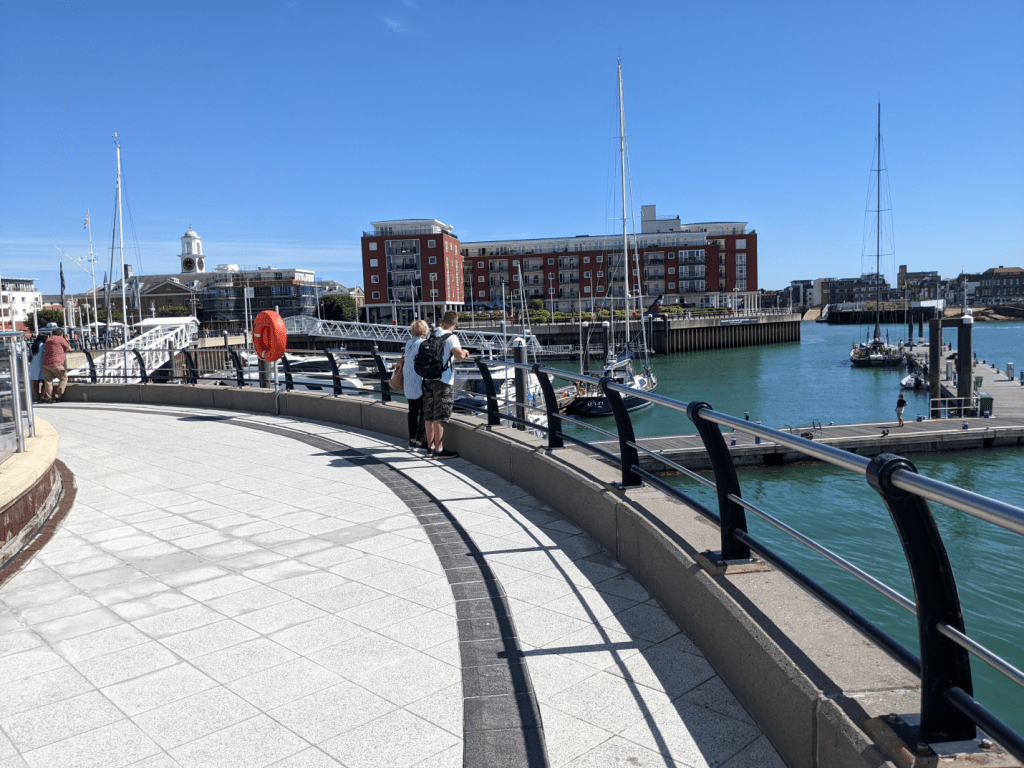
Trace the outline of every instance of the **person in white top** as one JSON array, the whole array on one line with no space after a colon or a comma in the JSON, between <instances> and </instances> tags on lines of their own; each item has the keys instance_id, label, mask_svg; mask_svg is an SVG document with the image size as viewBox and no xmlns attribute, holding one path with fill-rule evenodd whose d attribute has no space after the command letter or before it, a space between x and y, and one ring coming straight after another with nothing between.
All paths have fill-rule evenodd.
<instances>
[{"instance_id":1,"label":"person in white top","mask_svg":"<svg viewBox=\"0 0 1024 768\"><path fill-rule=\"evenodd\" d=\"M469 357L469 352L463 349L454 331L458 323L458 314L452 310L444 314L440 327L433 332L438 336L446 336L442 358L445 365L439 380L423 379L423 403L428 457L443 459L458 458L458 452L443 449L444 424L450 419L454 400L454 362L463 360Z\"/></svg>"},{"instance_id":2,"label":"person in white top","mask_svg":"<svg viewBox=\"0 0 1024 768\"><path fill-rule=\"evenodd\" d=\"M423 319L416 319L410 326L410 333L412 337L406 344L404 353L403 370L404 385L403 392L409 404L408 423L410 449L426 448L422 406L422 377L415 371L414 360L420 346L429 333L429 327Z\"/></svg>"}]
</instances>

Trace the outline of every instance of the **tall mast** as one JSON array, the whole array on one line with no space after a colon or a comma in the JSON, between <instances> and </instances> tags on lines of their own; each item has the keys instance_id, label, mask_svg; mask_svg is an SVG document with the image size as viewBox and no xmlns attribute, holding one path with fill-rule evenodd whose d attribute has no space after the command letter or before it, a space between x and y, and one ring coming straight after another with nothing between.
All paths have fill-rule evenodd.
<instances>
[{"instance_id":1,"label":"tall mast","mask_svg":"<svg viewBox=\"0 0 1024 768\"><path fill-rule=\"evenodd\" d=\"M97 254L94 253L92 236L91 231L91 209L87 209L87 214L85 222L88 230L90 249L88 253L91 265L92 287L92 305L93 321L98 323L98 317L96 316L97 308L95 270L95 266L97 259ZM97 336L98 334L98 324L97 326Z\"/></svg>"},{"instance_id":2,"label":"tall mast","mask_svg":"<svg viewBox=\"0 0 1024 768\"><path fill-rule=\"evenodd\" d=\"M117 160L117 178L116 182L117 194L117 207L119 230L119 246L121 270L122 317L124 332L123 338L124 346L124 360L125 384L128 378L127 347L128 337L127 322L126 281L124 263L123 228L122 198L121 189L121 171L120 148L116 132L113 136L115 140Z\"/></svg>"},{"instance_id":3,"label":"tall mast","mask_svg":"<svg viewBox=\"0 0 1024 768\"><path fill-rule=\"evenodd\" d=\"M624 285L625 294L624 299L625 334L625 343L629 344L629 312L630 278L631 263L629 254L627 228L626 191L625 143L624 112L621 67L621 60L617 58L618 90L620 134L620 155L622 198L622 225L623 247ZM614 319L614 304L610 316ZM614 347L612 346L611 353L614 357Z\"/></svg>"},{"instance_id":4,"label":"tall mast","mask_svg":"<svg viewBox=\"0 0 1024 768\"><path fill-rule=\"evenodd\" d=\"M881 339L880 332L880 216L881 212L880 201L881 148L881 134L880 130L881 110L879 102L878 107L877 152L877 175L876 198L876 315L875 338Z\"/></svg>"}]
</instances>

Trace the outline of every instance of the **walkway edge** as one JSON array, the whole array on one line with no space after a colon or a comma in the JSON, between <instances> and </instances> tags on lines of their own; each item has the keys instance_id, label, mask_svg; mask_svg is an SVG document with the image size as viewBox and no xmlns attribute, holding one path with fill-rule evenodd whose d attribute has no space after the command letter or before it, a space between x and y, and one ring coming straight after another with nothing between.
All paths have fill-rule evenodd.
<instances>
[{"instance_id":1,"label":"walkway edge","mask_svg":"<svg viewBox=\"0 0 1024 768\"><path fill-rule=\"evenodd\" d=\"M783 576L772 571L731 576L707 574L698 564L695 555L718 546L718 531L686 507L649 488L621 492L612 490L617 475L613 468L569 449L546 449L544 441L505 427L489 427L473 418L455 416L446 432L446 443L465 457L544 501L593 536L644 584L701 650L791 768L875 768L894 765L881 754L862 727L869 718L890 713L913 714L920 708L917 680ZM232 390L171 385L71 385L65 398L78 402L116 402L274 412L274 393L252 389ZM280 394L281 414L364 429L405 440L406 407L351 397L289 392Z\"/></svg>"}]
</instances>

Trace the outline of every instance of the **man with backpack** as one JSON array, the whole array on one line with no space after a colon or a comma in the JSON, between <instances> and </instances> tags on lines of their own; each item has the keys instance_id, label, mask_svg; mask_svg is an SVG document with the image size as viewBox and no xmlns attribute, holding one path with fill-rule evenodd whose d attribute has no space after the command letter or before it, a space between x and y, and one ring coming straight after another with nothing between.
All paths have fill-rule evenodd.
<instances>
[{"instance_id":1,"label":"man with backpack","mask_svg":"<svg viewBox=\"0 0 1024 768\"><path fill-rule=\"evenodd\" d=\"M444 314L441 324L420 346L414 360L415 371L422 377L423 404L428 458L447 459L458 458L457 452L444 449L442 444L444 425L450 418L454 400L454 362L469 358L469 352L463 349L454 331L458 322L458 314L451 310Z\"/></svg>"}]
</instances>

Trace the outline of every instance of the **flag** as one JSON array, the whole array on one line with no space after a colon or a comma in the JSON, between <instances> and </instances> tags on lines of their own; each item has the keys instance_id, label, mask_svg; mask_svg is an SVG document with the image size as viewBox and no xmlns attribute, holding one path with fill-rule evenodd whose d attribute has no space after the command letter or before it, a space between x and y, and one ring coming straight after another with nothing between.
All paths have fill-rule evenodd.
<instances>
[{"instance_id":1,"label":"flag","mask_svg":"<svg viewBox=\"0 0 1024 768\"><path fill-rule=\"evenodd\" d=\"M61 261L60 266L60 273L61 295L61 301L62 307L66 305L66 301L65 292L66 289L65 284L65 280L63 270L63 265Z\"/></svg>"},{"instance_id":2,"label":"flag","mask_svg":"<svg viewBox=\"0 0 1024 768\"><path fill-rule=\"evenodd\" d=\"M90 217L88 211L84 223L84 228L87 228L89 224L89 219Z\"/></svg>"}]
</instances>

